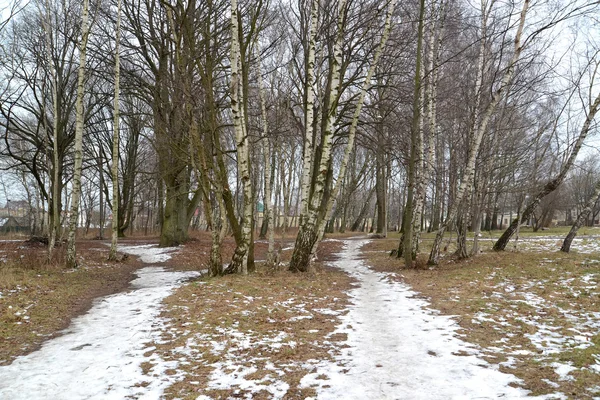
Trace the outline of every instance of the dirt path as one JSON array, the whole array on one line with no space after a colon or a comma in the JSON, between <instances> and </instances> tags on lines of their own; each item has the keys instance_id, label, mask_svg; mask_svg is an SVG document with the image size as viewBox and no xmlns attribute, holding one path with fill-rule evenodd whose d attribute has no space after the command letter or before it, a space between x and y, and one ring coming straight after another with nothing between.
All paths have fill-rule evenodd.
<instances>
[{"instance_id":1,"label":"dirt path","mask_svg":"<svg viewBox=\"0 0 600 400\"><path fill-rule=\"evenodd\" d=\"M372 271L360 260L361 248L366 240L347 240L340 260L334 264L358 280L359 284L350 292L353 302L338 328L338 332L348 334L347 346L338 360L342 365L323 362L316 372L304 378L303 384L312 387L317 386L318 399L476 399L521 398L526 397L527 392L509 386L516 378L493 369L491 365L476 356L477 350L472 346L458 339L455 334L458 326L451 318L438 315L406 285L387 279L385 274Z\"/></svg>"},{"instance_id":2,"label":"dirt path","mask_svg":"<svg viewBox=\"0 0 600 400\"><path fill-rule=\"evenodd\" d=\"M171 272L159 266L149 266L136 271L137 278L131 282L131 290L97 299L89 312L75 319L63 335L47 342L37 351L15 360L11 365L0 367L0 398L13 400L24 399L122 399L128 397L158 398L165 387L171 384L175 376L166 372L172 366L159 360L143 356L148 350L145 343L159 339L161 321L158 317L161 310L161 301L185 280L198 275L198 272ZM143 382L149 378L143 375L140 366L144 362L150 362L155 365L150 370L151 382ZM143 253L151 252L147 247Z\"/></svg>"}]
</instances>

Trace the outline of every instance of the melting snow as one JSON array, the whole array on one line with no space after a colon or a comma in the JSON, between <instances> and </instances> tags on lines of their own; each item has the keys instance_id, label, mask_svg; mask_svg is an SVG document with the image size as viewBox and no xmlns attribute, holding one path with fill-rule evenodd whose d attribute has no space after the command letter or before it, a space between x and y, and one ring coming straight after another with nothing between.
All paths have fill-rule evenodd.
<instances>
[{"instance_id":1,"label":"melting snow","mask_svg":"<svg viewBox=\"0 0 600 400\"><path fill-rule=\"evenodd\" d=\"M348 272L361 283L358 287L350 291L353 302L347 314L340 317L341 321L336 333L348 334L347 348L342 349L336 363L328 362L319 363L316 371L304 377L300 383L305 387L316 387L319 399L378 399L382 398L423 399L460 399L468 398L495 399L501 397L514 399L526 397L526 391L508 386L519 380L515 377L498 371L476 356L477 352L472 346L456 337L457 324L452 318L433 314L426 301L416 297L416 293L404 284L386 279L386 275L372 271L359 260L360 248L366 241L345 241L345 250L336 266ZM328 379L321 379L324 374Z\"/></svg>"},{"instance_id":2,"label":"melting snow","mask_svg":"<svg viewBox=\"0 0 600 400\"><path fill-rule=\"evenodd\" d=\"M137 271L138 278L133 281L131 291L98 299L88 313L75 319L62 336L46 342L40 350L16 359L11 365L0 367L0 398L13 400L58 399L123 399L130 396L135 398L158 399L164 389L178 379L179 375L168 375L164 371L176 367L176 363L163 361L155 355L146 358L143 354L152 349L144 343L160 339L160 328L164 323L159 317L161 301L186 279L197 276L198 272L170 272L160 267L147 267ZM142 361L154 364L149 375L143 375L141 365ZM145 381L147 386L140 386Z\"/></svg>"},{"instance_id":3,"label":"melting snow","mask_svg":"<svg viewBox=\"0 0 600 400\"><path fill-rule=\"evenodd\" d=\"M177 250L177 247L165 247L161 248L156 245L150 244L146 245L118 246L118 250L121 252L137 256L139 256L139 260L144 263L151 264L163 263L171 258L170 252L171 253Z\"/></svg>"}]
</instances>

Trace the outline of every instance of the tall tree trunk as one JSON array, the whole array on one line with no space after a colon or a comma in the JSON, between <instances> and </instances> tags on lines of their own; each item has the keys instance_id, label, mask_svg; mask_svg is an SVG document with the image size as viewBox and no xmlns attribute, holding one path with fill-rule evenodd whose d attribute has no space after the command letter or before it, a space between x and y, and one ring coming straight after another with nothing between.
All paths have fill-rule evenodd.
<instances>
[{"instance_id":1,"label":"tall tree trunk","mask_svg":"<svg viewBox=\"0 0 600 400\"><path fill-rule=\"evenodd\" d=\"M422 89L421 76L422 69L421 65L422 61L422 55L424 23L425 0L421 0L420 3L416 60L413 99L413 111L411 129L411 148L408 169L408 182L407 197L403 221L403 230L402 253L405 263L405 268L411 268L413 264L413 260L416 255L413 252L413 225L416 207L415 194L419 176L422 172L422 159L420 156L423 152L422 148L423 143L420 131L421 109L421 93Z\"/></svg>"},{"instance_id":2,"label":"tall tree trunk","mask_svg":"<svg viewBox=\"0 0 600 400\"><path fill-rule=\"evenodd\" d=\"M102 162L103 155L101 150L98 155L98 160L99 182L99 238L100 240L104 239L104 217L105 212L104 205L104 174ZM90 201L90 217L93 209L93 201ZM89 217L86 227L86 235L88 230L89 222L90 218Z\"/></svg>"},{"instance_id":3,"label":"tall tree trunk","mask_svg":"<svg viewBox=\"0 0 600 400\"><path fill-rule=\"evenodd\" d=\"M322 203L331 160L334 128L334 121L337 115L337 100L340 89L341 75L340 69L342 61L342 46L345 16L346 0L338 0L337 32L333 51L332 66L332 71L330 83L331 90L329 95L332 100L327 111L326 118L323 122L324 129L321 146L321 155L316 174L313 178L313 186L309 196L307 215L302 216L298 233L289 268L292 272L308 271L315 244L318 240L320 229L319 215L323 218ZM308 172L303 170L303 181ZM313 88L306 88L311 92ZM302 194L303 200L306 196Z\"/></svg>"},{"instance_id":4,"label":"tall tree trunk","mask_svg":"<svg viewBox=\"0 0 600 400\"><path fill-rule=\"evenodd\" d=\"M569 232L565 238L561 247L560 251L567 253L570 251L571 245L573 240L577 234L579 230L586 220L591 213L596 203L600 198L600 181L596 183L594 193L590 197L584 208L578 215L576 220L573 224Z\"/></svg>"},{"instance_id":5,"label":"tall tree trunk","mask_svg":"<svg viewBox=\"0 0 600 400\"><path fill-rule=\"evenodd\" d=\"M261 137L262 141L262 147L264 167L264 203L263 219L267 220L268 233L267 267L275 267L275 245L274 224L275 226L273 207L271 202L273 178L274 172L271 167L271 159L272 155L268 127L265 92L261 72L260 63L259 65L258 77L259 83L259 93L261 105L262 133Z\"/></svg>"},{"instance_id":6,"label":"tall tree trunk","mask_svg":"<svg viewBox=\"0 0 600 400\"><path fill-rule=\"evenodd\" d=\"M314 156L313 134L314 124L315 90L315 53L317 29L319 1L314 0L311 2L310 23L308 37L308 44L306 66L306 80L304 89L305 93L305 98L304 111L305 109L303 152L303 164L301 182L301 200L300 225L309 212L310 193L312 177L312 171Z\"/></svg>"},{"instance_id":7,"label":"tall tree trunk","mask_svg":"<svg viewBox=\"0 0 600 400\"><path fill-rule=\"evenodd\" d=\"M74 165L71 207L67 245L67 257L66 259L67 267L73 268L77 267L75 242L79 216L79 206L81 194L82 152L84 121L84 109L83 105L84 95L85 69L88 36L89 36L88 16L89 8L89 0L84 0L82 14L82 34L79 49L79 58L78 77L76 107L76 120L74 150Z\"/></svg>"},{"instance_id":8,"label":"tall tree trunk","mask_svg":"<svg viewBox=\"0 0 600 400\"><path fill-rule=\"evenodd\" d=\"M317 237L311 250L311 257L315 255L319 243L322 239L324 234L326 222L330 219L334 203L339 194L340 189L344 181L350 156L354 149L354 144L359 117L363 107L366 95L371 85L371 79L374 74L388 39L391 28L391 23L395 5L397 0L390 0L387 11L383 33L374 57L361 88L360 95L353 116L348 136L348 140L336 182L332 192L325 203L325 209L323 215L319 221ZM332 137L332 120L334 113L330 112L329 115L328 130L330 133L330 141ZM338 22L338 35L340 35L342 27L339 19ZM328 171L328 175L334 172L329 164ZM328 155L331 165L331 153L323 152ZM341 78L338 70L337 77L338 81ZM340 8L340 18L342 15L342 8ZM319 171L323 171L323 164ZM342 41L340 37L338 41ZM340 43L337 47L341 47Z\"/></svg>"},{"instance_id":9,"label":"tall tree trunk","mask_svg":"<svg viewBox=\"0 0 600 400\"><path fill-rule=\"evenodd\" d=\"M369 192L365 201L357 217L351 227L351 231L358 231L361 223L364 220L369 208L369 205L371 201L372 196L375 191L375 187L373 187Z\"/></svg>"},{"instance_id":10,"label":"tall tree trunk","mask_svg":"<svg viewBox=\"0 0 600 400\"><path fill-rule=\"evenodd\" d=\"M115 45L115 75L113 123L113 137L112 160L111 172L112 184L112 226L111 246L109 256L109 260L115 260L117 253L117 247L119 232L119 187L118 172L119 150L119 143L120 139L119 128L120 118L119 114L120 110L119 98L120 90L120 47L121 25L121 0L117 0L117 15Z\"/></svg>"},{"instance_id":11,"label":"tall tree trunk","mask_svg":"<svg viewBox=\"0 0 600 400\"><path fill-rule=\"evenodd\" d=\"M248 274L248 255L252 230L253 208L252 184L250 175L249 154L249 143L246 128L244 111L245 107L244 88L245 83L241 67L241 54L239 36L238 4L236 0L231 0L231 63L231 107L236 140L238 177L242 184L243 204L241 230L241 235L230 264L225 272Z\"/></svg>"},{"instance_id":12,"label":"tall tree trunk","mask_svg":"<svg viewBox=\"0 0 600 400\"><path fill-rule=\"evenodd\" d=\"M387 198L386 191L386 185L387 179L386 172L385 157L383 153L384 147L381 136L384 132L379 132L378 139L378 145L376 157L376 187L377 209L377 215L376 234L386 238L387 234L387 206L386 202ZM378 124L380 130L383 130L382 124Z\"/></svg>"},{"instance_id":13,"label":"tall tree trunk","mask_svg":"<svg viewBox=\"0 0 600 400\"><path fill-rule=\"evenodd\" d=\"M51 180L52 188L52 198L49 204L49 230L48 253L48 261L51 261L57 237L61 236L61 183L61 176L60 171L62 166L59 166L60 161L58 144L59 140L58 124L59 120L58 99L58 84L57 75L52 55L52 36L50 30L52 27L50 1L46 0L45 4L46 10L46 17L41 19L44 21L45 46L46 48L46 56L52 77L53 133L52 176Z\"/></svg>"}]
</instances>

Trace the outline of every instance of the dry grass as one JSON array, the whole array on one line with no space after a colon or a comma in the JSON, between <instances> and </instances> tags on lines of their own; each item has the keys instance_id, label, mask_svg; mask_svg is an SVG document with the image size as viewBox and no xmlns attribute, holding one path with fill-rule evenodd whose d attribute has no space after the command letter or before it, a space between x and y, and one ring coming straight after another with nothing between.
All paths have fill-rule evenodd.
<instances>
[{"instance_id":1,"label":"dry grass","mask_svg":"<svg viewBox=\"0 0 600 400\"><path fill-rule=\"evenodd\" d=\"M405 270L401 260L389 257L388 251L398 244L392 240L371 241L364 249L371 265L379 271L392 272L396 278L405 282L430 299L433 307L449 315L455 315L466 340L480 346L482 356L491 363L499 364L502 371L513 374L522 379L524 387L536 395L560 392L573 399L585 399L597 396L600 391L600 337L597 332L600 327L600 271L599 254L566 254L558 252L486 252L474 258L458 261L447 256L441 265L433 269ZM559 364L573 369L569 374L557 373Z\"/></svg>"},{"instance_id":2,"label":"dry grass","mask_svg":"<svg viewBox=\"0 0 600 400\"><path fill-rule=\"evenodd\" d=\"M87 311L96 297L123 290L131 278L131 273L139 264L134 260L128 260L124 263L109 263L105 261L108 254L108 248L94 242L86 242L78 243L79 262L81 267L75 270L67 270L61 267L65 249L57 249L55 259L49 265L46 261L45 247L24 242L0 242L0 249L3 260L0 264L0 365L7 365L16 357L30 352L38 348L43 341L60 333L59 331L67 327L73 317Z\"/></svg>"},{"instance_id":3,"label":"dry grass","mask_svg":"<svg viewBox=\"0 0 600 400\"><path fill-rule=\"evenodd\" d=\"M351 287L351 279L340 271L318 264L315 273L295 274L283 270L277 271L267 270L259 263L257 271L249 276L227 276L222 278L201 280L181 288L166 300L167 310L164 315L169 321L163 343L155 344L159 356L168 361L178 361L183 378L166 391L167 398L196 399L200 393L218 399L251 395L255 399L269 399L274 395L261 388L220 388L216 385L210 386L211 380L221 372L238 377L238 383L252 381L267 385L280 381L290 385L285 398L305 398L315 394L313 389L299 387L301 377L313 371L317 361L331 358L335 349L334 342L346 339L332 334L337 323L337 316L330 314L342 311L347 303L346 291ZM339 250L340 242L324 242L321 247L321 257Z\"/></svg>"}]
</instances>

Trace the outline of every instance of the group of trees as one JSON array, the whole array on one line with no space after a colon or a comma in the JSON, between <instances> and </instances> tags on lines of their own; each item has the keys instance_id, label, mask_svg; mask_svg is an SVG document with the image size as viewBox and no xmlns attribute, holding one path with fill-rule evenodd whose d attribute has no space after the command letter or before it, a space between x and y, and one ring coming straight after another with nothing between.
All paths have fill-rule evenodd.
<instances>
[{"instance_id":1,"label":"group of trees","mask_svg":"<svg viewBox=\"0 0 600 400\"><path fill-rule=\"evenodd\" d=\"M69 261L74 264L74 240L81 207L112 211L113 257L117 240L140 216L159 225L161 246L171 246L187 241L189 226L199 221L212 232L211 274L248 273L254 265L253 244L258 232L269 237L269 265L278 263L274 240L276 223L285 231L296 216L298 230L290 270L306 271L326 230L358 229L372 217L374 232L385 236L388 229L403 229L398 252L410 266L418 254L421 230L438 231L429 262L437 264L443 237L448 228L457 232L460 257L479 252L477 240L467 250L466 230L501 229L504 212L516 217L494 248L502 251L524 221L548 221L543 212L562 185L582 185L575 224L583 224L595 207L600 187L597 176L581 175L578 154L596 128L594 120L600 101L597 76L600 59L597 26L598 1L528 0L461 2L442 0L334 0L88 0L29 0L1 23L0 128L5 136L0 149L2 168L17 174L47 214L44 232L49 236L49 253L64 230L65 214L69 217ZM227 234L233 235L237 247L229 266L223 269L219 245ZM263 208L263 227L256 226L259 202Z\"/></svg>"}]
</instances>

